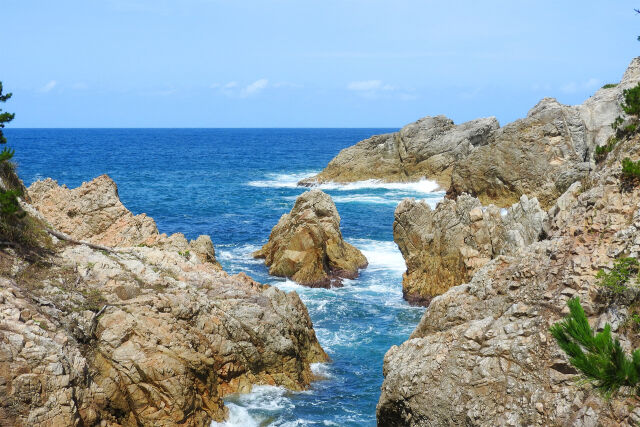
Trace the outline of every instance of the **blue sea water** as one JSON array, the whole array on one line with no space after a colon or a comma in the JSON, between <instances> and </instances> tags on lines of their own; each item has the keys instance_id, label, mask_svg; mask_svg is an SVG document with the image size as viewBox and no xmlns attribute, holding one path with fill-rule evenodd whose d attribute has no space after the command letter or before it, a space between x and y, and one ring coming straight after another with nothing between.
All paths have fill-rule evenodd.
<instances>
[{"instance_id":1,"label":"blue sea water","mask_svg":"<svg viewBox=\"0 0 640 427\"><path fill-rule=\"evenodd\" d=\"M425 181L411 184L384 184L370 181L344 185L325 185L321 187L333 197L342 219L342 231L345 238L363 251L370 264L357 280L346 281L343 289L307 289L285 279L270 277L262 262L251 258L249 254L265 243L271 230L282 214L290 210L297 196L307 189L295 186L298 180L321 170L340 150L374 134L389 132L395 129L7 129L6 135L16 155L20 175L27 185L38 179L51 177L72 188L101 174L107 173L117 182L121 200L134 213L146 213L155 219L161 233L183 232L189 239L205 233L211 235L220 262L229 273L245 271L257 280L299 293L310 313L319 341L332 359L332 363L315 365L313 369L326 378L303 392L293 392L277 387L254 387L253 393L227 397L226 402L230 410L230 419L221 426L303 426L326 425L350 426L375 425L375 409L382 381L382 364L385 351L407 339L421 317L423 309L409 306L402 298L401 282L405 264L392 236L393 213L397 204L405 197L421 198L435 205L442 197L433 183Z\"/></svg>"}]
</instances>

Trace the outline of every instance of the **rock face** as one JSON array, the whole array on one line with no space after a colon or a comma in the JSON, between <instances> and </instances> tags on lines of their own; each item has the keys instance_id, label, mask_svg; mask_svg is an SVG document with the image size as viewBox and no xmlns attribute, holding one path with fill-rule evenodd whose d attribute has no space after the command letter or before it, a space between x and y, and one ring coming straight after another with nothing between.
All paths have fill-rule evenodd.
<instances>
[{"instance_id":1,"label":"rock face","mask_svg":"<svg viewBox=\"0 0 640 427\"><path fill-rule=\"evenodd\" d=\"M59 186L56 181L49 178L34 183L27 189L32 204L54 228L67 234L75 239L100 245L120 247L147 246L154 246L181 252L193 252L203 261L219 266L215 258L215 250L209 236L202 235L189 243L181 232L169 236L159 233L154 220L145 214L133 215L120 201L116 184L108 175L103 175L74 189L69 189L64 186Z\"/></svg>"},{"instance_id":2,"label":"rock face","mask_svg":"<svg viewBox=\"0 0 640 427\"><path fill-rule=\"evenodd\" d=\"M447 189L451 173L454 164L468 156L474 148L488 143L489 137L500 126L494 117L475 120L458 125L454 125L453 121L444 116L436 117L426 117L406 126L396 133L374 136L340 152L319 175L300 181L304 185L312 185L318 182L349 182L372 179L394 182L415 181L426 177L434 180Z\"/></svg>"},{"instance_id":3,"label":"rock face","mask_svg":"<svg viewBox=\"0 0 640 427\"><path fill-rule=\"evenodd\" d=\"M475 271L497 256L514 254L519 250L538 240L547 215L540 207L538 201L522 196L519 202L510 207L503 216L500 209L493 205L484 208L477 198L464 194L453 200L444 200L433 210L425 202L406 199L398 205L395 213L394 230L394 239L401 251L407 265L407 271L403 277L403 295L411 304L428 305L431 299L452 287L468 281Z\"/></svg>"},{"instance_id":4,"label":"rock face","mask_svg":"<svg viewBox=\"0 0 640 427\"><path fill-rule=\"evenodd\" d=\"M320 174L300 182L303 186L325 181L346 182L370 179L401 182L432 179L448 192L448 197L453 198L465 192L478 197L483 204L493 203L503 208L517 202L522 194L537 198L547 210L570 185L587 175L592 165L592 155L596 146L604 144L613 132L610 125L617 116L623 114L619 105L622 100L622 90L640 83L640 57L632 61L621 82L616 87L599 90L582 105L568 106L558 103L555 99L545 98L528 113L527 117L500 128L495 118L480 119L457 125L443 116L427 117L405 127L397 133L375 136L341 151Z\"/></svg>"},{"instance_id":5,"label":"rock face","mask_svg":"<svg viewBox=\"0 0 640 427\"><path fill-rule=\"evenodd\" d=\"M627 351L640 346L637 333L629 324L634 302L614 299L597 284L596 273L600 268L611 268L616 258L623 256L640 257L640 188L623 189L619 178L622 157L640 158L640 138L619 143L603 165L599 166L583 184L575 182L558 200L550 212L545 227L548 237L509 256L498 256L477 270L469 282L452 288L434 299L408 341L390 349L384 360L384 381L377 411L378 425L456 425L479 426L508 425L561 425L590 426L637 425L640 420L640 401L623 393L607 402L587 384L576 381L576 372L548 332L549 326L565 316L567 299L579 296L592 325L600 329L608 322Z\"/></svg>"},{"instance_id":6,"label":"rock face","mask_svg":"<svg viewBox=\"0 0 640 427\"><path fill-rule=\"evenodd\" d=\"M106 251L54 239L53 247L30 260L9 249L0 250L0 416L0 424L21 426L114 425L159 425L208 426L212 420L224 420L226 413L222 398L229 393L250 391L252 384L280 385L296 390L305 389L313 378L309 364L329 360L317 341L307 310L295 292L287 293L254 281L244 274L231 276L194 251L212 254L211 239L200 238L192 243L193 252L176 251L169 238L163 245L140 246L123 246ZM146 236L142 230L153 230L151 219L134 217L127 211L121 211L124 218L112 213L117 204L109 201L106 215L113 214L112 222L141 231L132 239L121 229L108 227L123 245L131 244ZM66 215L69 205L60 202L61 212L55 212L53 198L45 198L51 201L42 212L51 224ZM109 238L102 230L84 228L81 236L87 240L101 236ZM77 209L77 216L90 221L99 214ZM72 205L95 210L78 195ZM86 184L84 188L98 186L106 180L102 176L97 182Z\"/></svg>"},{"instance_id":7,"label":"rock face","mask_svg":"<svg viewBox=\"0 0 640 427\"><path fill-rule=\"evenodd\" d=\"M267 244L252 255L257 258L264 258L270 274L282 277L289 277L300 284L313 287L321 287L340 286L342 277L352 279L358 277L358 270L367 266L367 260L358 249L344 241L340 229L340 217L330 196L319 190L313 190L304 193L298 197L291 212L282 216L272 231Z\"/></svg>"}]
</instances>

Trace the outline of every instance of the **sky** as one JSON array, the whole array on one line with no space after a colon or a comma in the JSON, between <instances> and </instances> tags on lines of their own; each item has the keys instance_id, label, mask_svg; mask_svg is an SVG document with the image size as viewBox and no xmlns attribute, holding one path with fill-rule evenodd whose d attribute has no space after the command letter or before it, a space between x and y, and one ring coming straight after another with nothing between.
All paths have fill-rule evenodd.
<instances>
[{"instance_id":1,"label":"sky","mask_svg":"<svg viewBox=\"0 0 640 427\"><path fill-rule=\"evenodd\" d=\"M551 96L566 104L580 103L605 83L618 82L632 58L640 54L640 17L633 10L640 2L628 0L605 1L539 0L458 0L454 1L396 0L0 0L0 80L14 96L2 109L17 113L11 127L401 127L424 116L443 114L458 122L495 115L503 125L522 116L543 97Z\"/></svg>"}]
</instances>

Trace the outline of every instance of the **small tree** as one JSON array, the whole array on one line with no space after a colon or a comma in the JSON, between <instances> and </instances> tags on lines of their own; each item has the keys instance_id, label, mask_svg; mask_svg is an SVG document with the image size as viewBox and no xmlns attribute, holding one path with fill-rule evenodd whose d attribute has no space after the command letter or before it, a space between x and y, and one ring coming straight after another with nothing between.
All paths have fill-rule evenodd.
<instances>
[{"instance_id":1,"label":"small tree","mask_svg":"<svg viewBox=\"0 0 640 427\"><path fill-rule=\"evenodd\" d=\"M18 198L21 194L20 189L0 188L0 217L5 220L9 220L16 217L20 218L24 216L19 204ZM2 131L6 124L12 121L16 117L14 113L3 112L0 108L0 145L6 144L7 140ZM9 161L14 156L14 151L5 147L0 152L0 171L12 166L4 163ZM12 94L8 93L4 95L2 93L3 89L2 82L0 82L0 102L4 103L11 98Z\"/></svg>"},{"instance_id":2,"label":"small tree","mask_svg":"<svg viewBox=\"0 0 640 427\"><path fill-rule=\"evenodd\" d=\"M625 89L623 92L624 97L624 101L621 106L624 112L629 115L637 119L640 114L640 83L634 87L630 89Z\"/></svg>"},{"instance_id":3,"label":"small tree","mask_svg":"<svg viewBox=\"0 0 640 427\"><path fill-rule=\"evenodd\" d=\"M570 362L583 376L608 397L615 393L622 387L631 387L637 395L640 396L640 349L634 351L630 358L626 355L620 344L619 340L612 338L610 325L606 324L603 330L595 335L588 322L587 318L578 298L577 297L568 301L570 313L564 320L556 323L550 328L550 332L557 342L560 348L569 356Z\"/></svg>"},{"instance_id":4,"label":"small tree","mask_svg":"<svg viewBox=\"0 0 640 427\"><path fill-rule=\"evenodd\" d=\"M0 144L3 145L7 143L7 140L3 133L2 129L5 127L5 124L10 122L14 119L15 115L14 113L3 112L0 108ZM14 151L4 147L0 154L0 162L10 160L13 156ZM12 97L12 93L2 94L3 90L2 82L0 82L0 102L4 103Z\"/></svg>"}]
</instances>

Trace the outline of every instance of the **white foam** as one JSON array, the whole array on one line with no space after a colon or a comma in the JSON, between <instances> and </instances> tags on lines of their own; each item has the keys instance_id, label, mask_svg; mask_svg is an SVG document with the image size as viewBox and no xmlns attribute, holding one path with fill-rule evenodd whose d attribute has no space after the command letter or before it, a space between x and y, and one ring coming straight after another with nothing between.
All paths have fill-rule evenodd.
<instances>
[{"instance_id":1,"label":"white foam","mask_svg":"<svg viewBox=\"0 0 640 427\"><path fill-rule=\"evenodd\" d=\"M442 192L438 184L434 181L424 179L414 182L401 183L397 182L385 182L378 180L372 179L343 184L331 182L314 185L314 188L326 189L328 190L351 191L365 189L378 189L397 190L414 193L433 194L431 193Z\"/></svg>"},{"instance_id":2,"label":"white foam","mask_svg":"<svg viewBox=\"0 0 640 427\"><path fill-rule=\"evenodd\" d=\"M262 180L250 181L247 185L255 187L284 188L296 188L300 180L316 175L318 171L306 171L308 172L283 174L275 173L266 173L266 179Z\"/></svg>"},{"instance_id":3,"label":"white foam","mask_svg":"<svg viewBox=\"0 0 640 427\"><path fill-rule=\"evenodd\" d=\"M404 273L406 270L406 265L403 257L395 242L389 241L381 241L366 239L349 239L349 242L358 248L365 256L369 263L368 270L390 270L395 272Z\"/></svg>"},{"instance_id":4,"label":"white foam","mask_svg":"<svg viewBox=\"0 0 640 427\"><path fill-rule=\"evenodd\" d=\"M327 378L327 379L332 377L332 375L330 371L330 365L327 363L313 363L310 365L312 373L318 377L323 378Z\"/></svg>"},{"instance_id":5,"label":"white foam","mask_svg":"<svg viewBox=\"0 0 640 427\"><path fill-rule=\"evenodd\" d=\"M211 427L256 427L264 425L270 420L274 420L278 414L294 406L290 399L286 396L287 390L282 387L266 386L254 386L251 392L247 394L237 395L232 397L234 401L226 402L226 405L229 409L229 418L225 421L220 423L216 422L211 422Z\"/></svg>"}]
</instances>

